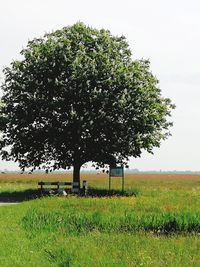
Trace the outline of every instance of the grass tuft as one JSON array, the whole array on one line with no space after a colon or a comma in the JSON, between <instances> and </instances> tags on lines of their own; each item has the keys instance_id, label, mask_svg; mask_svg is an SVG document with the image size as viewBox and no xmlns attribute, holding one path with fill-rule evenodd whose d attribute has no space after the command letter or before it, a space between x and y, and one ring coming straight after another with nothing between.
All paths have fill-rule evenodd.
<instances>
[{"instance_id":1,"label":"grass tuft","mask_svg":"<svg viewBox=\"0 0 200 267\"><path fill-rule=\"evenodd\" d=\"M101 212L101 202L96 200L93 201L85 199L84 204L93 206L94 204L96 207L94 211L77 209L75 210L73 206L66 209L62 208L55 210L57 211L52 212L43 208L39 208L29 209L22 220L23 227L29 232L36 232L40 231L57 232L62 230L65 234L86 234L92 231L111 233L115 233L122 232L131 233L139 231L143 231L159 233L163 234L200 232L200 214L191 211L178 213L178 212L147 213L134 211L126 211L119 215L117 211ZM112 210L112 204L109 199L105 200L108 209Z\"/></svg>"}]
</instances>

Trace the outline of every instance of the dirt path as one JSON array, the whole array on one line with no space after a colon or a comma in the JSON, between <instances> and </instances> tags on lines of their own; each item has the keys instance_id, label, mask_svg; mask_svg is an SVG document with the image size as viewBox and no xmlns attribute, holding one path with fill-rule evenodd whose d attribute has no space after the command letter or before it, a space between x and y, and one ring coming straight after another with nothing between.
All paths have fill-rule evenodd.
<instances>
[{"instance_id":1,"label":"dirt path","mask_svg":"<svg viewBox=\"0 0 200 267\"><path fill-rule=\"evenodd\" d=\"M18 204L20 203L7 202L0 202L0 206L14 205Z\"/></svg>"}]
</instances>

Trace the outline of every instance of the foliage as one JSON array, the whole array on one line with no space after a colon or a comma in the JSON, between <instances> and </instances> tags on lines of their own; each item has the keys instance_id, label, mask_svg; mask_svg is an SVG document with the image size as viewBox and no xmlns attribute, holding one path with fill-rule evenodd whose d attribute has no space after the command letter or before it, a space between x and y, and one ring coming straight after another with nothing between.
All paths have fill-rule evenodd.
<instances>
[{"instance_id":1,"label":"foliage","mask_svg":"<svg viewBox=\"0 0 200 267\"><path fill-rule=\"evenodd\" d=\"M3 99L4 105L1 109L0 129L3 134L0 144L3 159L17 161L22 169L29 167L42 167L46 169L52 169L67 168L73 165L76 171L74 179L79 181L79 169L84 163L92 161L101 166L108 164L112 165L125 163L130 156L139 157L143 148L151 153L154 146L158 147L161 141L169 136L169 128L171 124L167 118L174 107L169 99L161 97L161 92L158 86L158 81L150 71L149 60L132 60L132 55L125 37L112 36L109 31L92 29L81 23L47 34L43 37L29 41L27 47L20 52L24 60L12 62L10 67L4 68L5 81L2 87L4 92Z\"/></svg>"}]
</instances>

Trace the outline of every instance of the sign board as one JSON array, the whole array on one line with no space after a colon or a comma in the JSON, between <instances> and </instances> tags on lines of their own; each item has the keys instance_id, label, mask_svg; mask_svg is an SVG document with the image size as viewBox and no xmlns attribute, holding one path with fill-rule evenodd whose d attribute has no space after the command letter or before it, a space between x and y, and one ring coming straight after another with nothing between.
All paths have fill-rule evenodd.
<instances>
[{"instance_id":1,"label":"sign board","mask_svg":"<svg viewBox=\"0 0 200 267\"><path fill-rule=\"evenodd\" d=\"M123 167L110 167L110 176L113 177L123 177Z\"/></svg>"},{"instance_id":2,"label":"sign board","mask_svg":"<svg viewBox=\"0 0 200 267\"><path fill-rule=\"evenodd\" d=\"M109 191L111 188L111 177L121 177L122 179L122 192L124 192L124 171L123 166L119 166L121 167L110 167L109 176Z\"/></svg>"}]
</instances>

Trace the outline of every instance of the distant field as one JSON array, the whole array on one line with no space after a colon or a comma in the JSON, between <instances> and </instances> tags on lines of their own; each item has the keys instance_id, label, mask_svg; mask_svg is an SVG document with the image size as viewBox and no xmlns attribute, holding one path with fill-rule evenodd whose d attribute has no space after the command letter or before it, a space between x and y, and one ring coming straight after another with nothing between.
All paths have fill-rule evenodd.
<instances>
[{"instance_id":1,"label":"distant field","mask_svg":"<svg viewBox=\"0 0 200 267\"><path fill-rule=\"evenodd\" d=\"M180 189L187 187L191 188L193 186L199 186L199 188L194 189L200 189L200 178L200 174L125 174L125 184L126 188L131 188L136 185L137 186L145 186L149 185L150 187L154 186L163 187L163 183L168 187L171 185L175 187L180 186ZM37 174L39 173L33 174L21 174L9 173L7 174L0 174L0 183L6 184L23 184L26 188L26 185L30 185L35 187L38 181L72 181L72 173L60 174ZM108 175L102 173L98 174L92 173L82 173L81 176L81 180L87 180L89 185L102 188L103 186L104 188L108 187ZM114 186L114 188L121 188L121 178L112 178L112 183Z\"/></svg>"},{"instance_id":2,"label":"distant field","mask_svg":"<svg viewBox=\"0 0 200 267\"><path fill-rule=\"evenodd\" d=\"M13 206L0 207L0 266L8 267L13 266L37 266L41 267L56 266L60 267L69 266L114 266L153 266L200 266L200 175L164 174L126 174L125 179L125 191L135 193L129 196L87 197L78 197L74 196L60 197L55 196L36 199ZM11 198L19 198L32 192L37 192L37 182L42 180L51 181L71 181L72 174L0 174L0 201L6 197ZM108 189L108 174L90 174L82 173L82 179L87 180L90 188L104 190ZM112 189L120 190L122 181L118 178L112 178Z\"/></svg>"},{"instance_id":3,"label":"distant field","mask_svg":"<svg viewBox=\"0 0 200 267\"><path fill-rule=\"evenodd\" d=\"M200 191L200 175L194 174L125 174L125 190L135 190L140 191L140 195L160 195L162 192L162 196L167 194L170 198L170 194L176 192L176 196L181 194L184 198L184 203L187 194L194 195ZM16 174L11 173L7 174L0 174L0 192L11 191L9 192L27 190L29 189L34 190L38 189L37 181L72 181L72 173L60 174ZM102 173L98 174L92 173L81 173L81 180L87 180L89 187L100 189L108 189L108 175ZM116 178L112 177L111 188L117 190L121 190L121 178Z\"/></svg>"},{"instance_id":4,"label":"distant field","mask_svg":"<svg viewBox=\"0 0 200 267\"><path fill-rule=\"evenodd\" d=\"M147 180L145 179L152 180L160 180L164 179L171 180L196 180L200 181L200 174L159 174L155 173L155 174L151 173L151 174L146 173L136 174L125 173L125 176L127 180L131 179L140 180ZM67 180L72 178L72 173L68 173L64 174L66 173L59 174L61 173L47 174L43 174L33 173L29 174L11 173L0 173L0 180L10 179L13 180L27 180L29 181L34 179L38 180L45 179L57 179L57 178ZM90 180L97 179L106 179L108 178L108 174L102 173L84 173L84 171L81 175L81 178ZM119 178L114 178L117 179Z\"/></svg>"}]
</instances>

